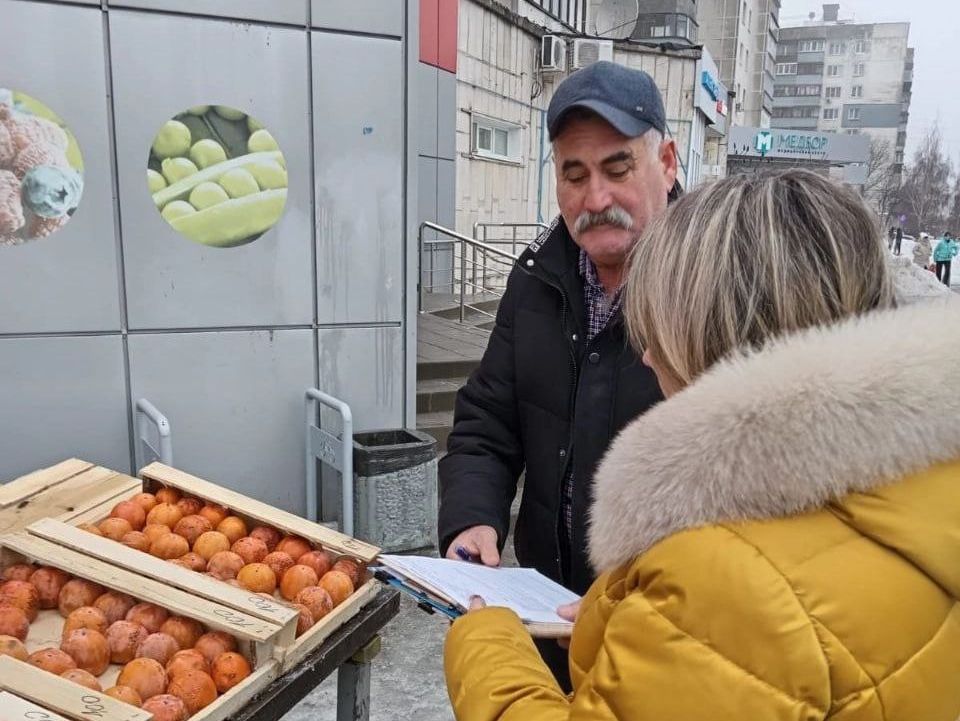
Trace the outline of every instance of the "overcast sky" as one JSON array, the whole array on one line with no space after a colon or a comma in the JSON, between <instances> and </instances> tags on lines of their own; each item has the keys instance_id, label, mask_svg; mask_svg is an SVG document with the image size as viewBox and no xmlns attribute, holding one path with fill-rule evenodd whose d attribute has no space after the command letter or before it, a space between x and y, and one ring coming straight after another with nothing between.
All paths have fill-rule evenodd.
<instances>
[{"instance_id":1,"label":"overcast sky","mask_svg":"<svg viewBox=\"0 0 960 721\"><path fill-rule=\"evenodd\" d=\"M944 137L945 149L957 167L960 163L960 90L956 82L960 60L957 31L960 27L960 3L955 0L835 0L841 3L840 19L851 17L858 22L910 22L910 45L916 49L913 92L907 138L907 156L908 162L919 140L933 124L938 123ZM780 15L781 26L802 24L810 12L816 11L819 18L822 14L822 2L810 0L783 0Z\"/></svg>"}]
</instances>

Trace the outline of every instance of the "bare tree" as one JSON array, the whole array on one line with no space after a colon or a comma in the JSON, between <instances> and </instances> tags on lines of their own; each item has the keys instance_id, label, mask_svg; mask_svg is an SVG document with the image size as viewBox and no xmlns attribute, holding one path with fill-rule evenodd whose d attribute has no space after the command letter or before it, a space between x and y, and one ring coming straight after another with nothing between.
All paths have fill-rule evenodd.
<instances>
[{"instance_id":1,"label":"bare tree","mask_svg":"<svg viewBox=\"0 0 960 721\"><path fill-rule=\"evenodd\" d=\"M900 194L900 204L908 215L907 228L915 232L924 231L934 233L939 233L948 213L951 189L952 165L943 152L941 135L938 127L934 126L925 136L915 154L912 162L906 171L906 175Z\"/></svg>"},{"instance_id":2,"label":"bare tree","mask_svg":"<svg viewBox=\"0 0 960 721\"><path fill-rule=\"evenodd\" d=\"M960 173L958 173L953 186L950 203L946 229L954 233L960 232Z\"/></svg>"},{"instance_id":3,"label":"bare tree","mask_svg":"<svg viewBox=\"0 0 960 721\"><path fill-rule=\"evenodd\" d=\"M889 140L880 138L870 138L870 152L867 168L866 178L862 188L863 195L873 206L881 219L885 224L900 189L900 175L894 162L894 155L892 145Z\"/></svg>"}]
</instances>

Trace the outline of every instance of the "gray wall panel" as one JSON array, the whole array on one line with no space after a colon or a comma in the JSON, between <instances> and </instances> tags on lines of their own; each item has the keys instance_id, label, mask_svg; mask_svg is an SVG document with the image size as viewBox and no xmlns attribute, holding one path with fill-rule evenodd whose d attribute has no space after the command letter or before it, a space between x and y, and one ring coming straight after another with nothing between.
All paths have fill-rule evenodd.
<instances>
[{"instance_id":1,"label":"gray wall panel","mask_svg":"<svg viewBox=\"0 0 960 721\"><path fill-rule=\"evenodd\" d=\"M0 247L0 306L18 311L0 313L0 333L107 330L120 330L120 316L116 240L114 223L104 51L101 13L97 9L0 0L0 86L20 90L44 103L64 120L78 140L85 167L83 192L78 210L66 225L47 238L30 241L20 246Z\"/></svg>"},{"instance_id":2,"label":"gray wall panel","mask_svg":"<svg viewBox=\"0 0 960 721\"><path fill-rule=\"evenodd\" d=\"M456 169L454 160L439 160L437 170L437 203L439 224L452 229L456 229ZM465 231L470 234L470 230Z\"/></svg>"},{"instance_id":3,"label":"gray wall panel","mask_svg":"<svg viewBox=\"0 0 960 721\"><path fill-rule=\"evenodd\" d=\"M140 334L129 337L132 398L147 397L169 418L173 431L174 456L177 467L290 511L303 513L305 500L304 483L303 399L305 390L313 384L313 334L311 330L247 331L168 334Z\"/></svg>"},{"instance_id":4,"label":"gray wall panel","mask_svg":"<svg viewBox=\"0 0 960 721\"><path fill-rule=\"evenodd\" d=\"M403 426L403 349L402 330L399 326L373 328L353 328L319 329L318 341L320 389L350 403L355 431Z\"/></svg>"},{"instance_id":5,"label":"gray wall panel","mask_svg":"<svg viewBox=\"0 0 960 721\"><path fill-rule=\"evenodd\" d=\"M418 150L421 155L436 157L438 148L437 118L438 98L438 91L437 78L440 71L435 67L419 62L417 70L417 82L416 93L419 115L417 131L418 135Z\"/></svg>"},{"instance_id":6,"label":"gray wall panel","mask_svg":"<svg viewBox=\"0 0 960 721\"><path fill-rule=\"evenodd\" d=\"M442 70L438 70L437 101L437 157L454 160L456 156L456 144L457 90L456 75Z\"/></svg>"},{"instance_id":7,"label":"gray wall panel","mask_svg":"<svg viewBox=\"0 0 960 721\"><path fill-rule=\"evenodd\" d=\"M0 338L0 394L3 410L0 414L0 483L71 457L76 457L122 471L130 470L127 406L121 336L90 337Z\"/></svg>"},{"instance_id":8,"label":"gray wall panel","mask_svg":"<svg viewBox=\"0 0 960 721\"><path fill-rule=\"evenodd\" d=\"M306 324L312 322L311 221L308 121L307 38L304 32L231 22L114 10L110 15L119 161L120 193L130 328L158 328ZM289 176L289 188L285 211L279 222L258 240L239 247L222 249L203 246L178 235L157 213L146 187L145 172L148 152L155 133L165 121L189 107L204 104L225 104L243 110L264 124L284 150ZM170 48L189 48L189 52L170 52Z\"/></svg>"},{"instance_id":9,"label":"gray wall panel","mask_svg":"<svg viewBox=\"0 0 960 721\"><path fill-rule=\"evenodd\" d=\"M212 15L233 18L297 24L305 24L307 16L307 0L107 0L110 7L118 7L154 9L202 15Z\"/></svg>"},{"instance_id":10,"label":"gray wall panel","mask_svg":"<svg viewBox=\"0 0 960 721\"><path fill-rule=\"evenodd\" d=\"M401 320L403 283L403 82L402 43L394 40L313 33L314 120L318 302L318 323L359 323Z\"/></svg>"},{"instance_id":11,"label":"gray wall panel","mask_svg":"<svg viewBox=\"0 0 960 721\"><path fill-rule=\"evenodd\" d=\"M312 0L312 26L318 28L341 30L388 35L400 37L403 33L403 0Z\"/></svg>"}]
</instances>

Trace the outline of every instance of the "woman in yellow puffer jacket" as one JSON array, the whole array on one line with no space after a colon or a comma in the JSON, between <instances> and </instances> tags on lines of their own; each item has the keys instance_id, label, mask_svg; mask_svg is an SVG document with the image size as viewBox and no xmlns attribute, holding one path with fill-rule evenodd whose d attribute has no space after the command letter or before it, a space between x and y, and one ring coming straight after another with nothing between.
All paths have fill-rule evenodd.
<instances>
[{"instance_id":1,"label":"woman in yellow puffer jacket","mask_svg":"<svg viewBox=\"0 0 960 721\"><path fill-rule=\"evenodd\" d=\"M687 195L649 228L633 253L624 310L633 342L656 373L668 399L621 432L595 476L589 552L599 576L582 601L569 650L574 693L564 696L515 614L499 607L473 611L454 623L445 646L445 667L450 698L460 721L602 719L649 721L957 721L960 708L960 393L942 384L944 370L960 362L960 333L943 333L943 327L960 328L960 300L948 298L897 309L880 228L856 194L810 172L794 170L768 177L733 177Z\"/></svg>"}]
</instances>

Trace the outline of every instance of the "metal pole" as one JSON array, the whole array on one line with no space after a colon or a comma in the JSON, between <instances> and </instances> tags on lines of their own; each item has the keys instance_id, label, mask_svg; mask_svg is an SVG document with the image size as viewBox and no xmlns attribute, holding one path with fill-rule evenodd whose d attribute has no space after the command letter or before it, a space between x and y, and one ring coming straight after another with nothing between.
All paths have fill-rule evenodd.
<instances>
[{"instance_id":1,"label":"metal pole","mask_svg":"<svg viewBox=\"0 0 960 721\"><path fill-rule=\"evenodd\" d=\"M464 295L466 279L466 253L467 249L465 245L461 242L459 246L461 253L460 273L461 277L460 287L459 308L459 322L464 322L465 315L464 308Z\"/></svg>"}]
</instances>

